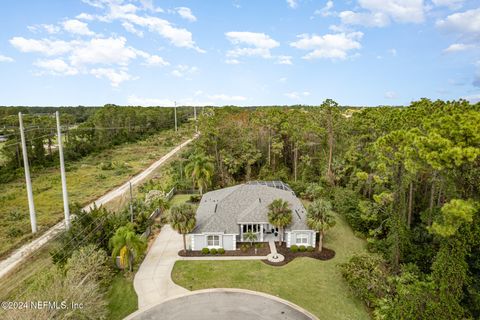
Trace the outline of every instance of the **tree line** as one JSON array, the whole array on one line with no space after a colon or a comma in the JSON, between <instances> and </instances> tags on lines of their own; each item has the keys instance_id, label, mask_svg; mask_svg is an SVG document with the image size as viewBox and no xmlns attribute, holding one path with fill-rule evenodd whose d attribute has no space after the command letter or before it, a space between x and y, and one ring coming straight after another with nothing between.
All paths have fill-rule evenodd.
<instances>
[{"instance_id":1,"label":"tree line","mask_svg":"<svg viewBox=\"0 0 480 320\"><path fill-rule=\"evenodd\" d=\"M208 162L214 167L213 174L201 174L197 182L203 189L223 187L250 180L282 180L289 183L298 195L313 200L321 198L331 201L335 211L341 213L356 232L367 240L369 251L374 254L353 258L344 268L346 279L353 289L373 310L377 319L459 319L480 316L480 104L471 104L466 101L432 101L423 98L406 107L342 108L334 100L327 100L320 106L236 108L207 109L200 118L200 130L202 134L190 159L198 164ZM358 285L367 278L371 285Z\"/></svg>"},{"instance_id":2,"label":"tree line","mask_svg":"<svg viewBox=\"0 0 480 320\"><path fill-rule=\"evenodd\" d=\"M70 161L75 161L87 155L127 142L132 142L143 139L164 129L170 129L174 127L174 108L144 107L122 107L114 105L106 105L100 108L24 108L20 107L12 108L0 108L0 123L1 135L6 139L0 149L3 160L0 164L0 181L5 182L9 181L20 175L23 161L21 152L20 135L18 124L18 112L25 112L24 123L29 161L32 167L45 167L58 165L58 155L56 151L56 125L53 111L60 111L65 150L65 160ZM194 115L192 108L182 107L177 109L178 126L185 122Z\"/></svg>"}]
</instances>

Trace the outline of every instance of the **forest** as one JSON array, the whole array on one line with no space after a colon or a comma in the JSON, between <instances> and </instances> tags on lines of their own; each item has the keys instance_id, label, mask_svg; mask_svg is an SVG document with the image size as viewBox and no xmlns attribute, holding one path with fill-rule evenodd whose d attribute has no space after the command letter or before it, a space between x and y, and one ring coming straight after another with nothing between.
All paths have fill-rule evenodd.
<instances>
[{"instance_id":1,"label":"forest","mask_svg":"<svg viewBox=\"0 0 480 320\"><path fill-rule=\"evenodd\" d=\"M102 107L65 107L61 108L47 107L28 108L24 107L0 107L0 135L6 140L0 146L0 182L7 182L19 177L22 173L22 159L18 118L18 112L24 113L24 124L30 165L40 171L43 167L58 166L58 155L56 151L56 125L54 112L59 111L61 115L62 132L64 137L65 155L66 161L74 161L93 153L97 153L101 151L123 143L136 141L147 137L160 131L174 126L174 108L138 107L122 107L114 105L106 105ZM193 108L183 107L177 109L177 122L179 126L193 116Z\"/></svg>"},{"instance_id":2,"label":"forest","mask_svg":"<svg viewBox=\"0 0 480 320\"><path fill-rule=\"evenodd\" d=\"M351 261L341 266L342 272L353 293L364 301L375 319L479 319L480 312L480 104L473 105L466 101L433 101L423 99L405 107L342 108L334 100L327 100L319 107L302 106L286 108L265 107L249 108L206 108L198 121L201 135L186 162L205 168L213 167L212 176L198 174L196 182L200 190L215 189L250 180L281 180L290 184L298 196L311 200L322 198L331 202L335 211L344 217L358 236L366 239L369 253L351 257ZM177 170L178 187L191 188L191 179L182 175L183 170Z\"/></svg>"}]
</instances>

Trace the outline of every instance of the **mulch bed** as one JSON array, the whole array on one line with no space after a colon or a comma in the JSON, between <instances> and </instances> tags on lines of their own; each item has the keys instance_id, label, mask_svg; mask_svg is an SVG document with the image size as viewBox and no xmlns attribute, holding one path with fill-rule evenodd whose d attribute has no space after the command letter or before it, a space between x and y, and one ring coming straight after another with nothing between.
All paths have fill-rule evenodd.
<instances>
[{"instance_id":1,"label":"mulch bed","mask_svg":"<svg viewBox=\"0 0 480 320\"><path fill-rule=\"evenodd\" d=\"M218 254L214 255L210 254L204 254L200 251L189 251L185 252L184 250L180 250L178 253L179 256L186 257L215 257L220 256L218 257L225 256L264 256L269 255L270 251L268 243L261 243L261 247L257 249L257 254L255 254L255 248L250 246L251 243L237 242L237 246L238 250L226 250L224 254ZM241 251L242 245L246 246L244 250Z\"/></svg>"},{"instance_id":2,"label":"mulch bed","mask_svg":"<svg viewBox=\"0 0 480 320\"><path fill-rule=\"evenodd\" d=\"M276 242L277 251L285 257L284 261L278 263L274 263L267 260L261 260L266 264L274 266L282 266L287 264L293 260L298 257L307 257L320 260L328 260L332 259L335 255L335 251L324 247L322 248L322 252L318 252L318 242L314 252L291 252L289 248L287 248L284 242L280 247Z\"/></svg>"}]
</instances>

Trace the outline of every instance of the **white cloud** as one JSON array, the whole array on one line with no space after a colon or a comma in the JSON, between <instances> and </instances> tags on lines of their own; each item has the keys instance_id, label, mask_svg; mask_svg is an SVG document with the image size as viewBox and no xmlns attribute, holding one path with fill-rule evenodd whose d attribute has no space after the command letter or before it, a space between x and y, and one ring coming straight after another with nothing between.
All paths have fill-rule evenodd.
<instances>
[{"instance_id":1,"label":"white cloud","mask_svg":"<svg viewBox=\"0 0 480 320\"><path fill-rule=\"evenodd\" d=\"M476 46L469 44L457 43L453 43L455 44L452 44L444 50L444 52L449 53L451 53L463 51L474 48Z\"/></svg>"},{"instance_id":2,"label":"white cloud","mask_svg":"<svg viewBox=\"0 0 480 320\"><path fill-rule=\"evenodd\" d=\"M235 64L233 65L237 64L240 64L240 61L236 59L227 59L226 58L225 63L230 64Z\"/></svg>"},{"instance_id":3,"label":"white cloud","mask_svg":"<svg viewBox=\"0 0 480 320\"><path fill-rule=\"evenodd\" d=\"M473 95L465 96L462 98L467 100L471 102L469 103L476 103L480 102L480 94L475 94Z\"/></svg>"},{"instance_id":4,"label":"white cloud","mask_svg":"<svg viewBox=\"0 0 480 320\"><path fill-rule=\"evenodd\" d=\"M187 98L174 99L166 97L162 98L149 98L139 97L135 95L130 95L127 99L129 105L154 106L174 106L176 101L177 106L208 106L231 104L236 104L240 102L248 101L248 98L240 95L229 95L224 93L211 95L207 94L200 90L197 90L194 94L194 98L189 97Z\"/></svg>"},{"instance_id":5,"label":"white cloud","mask_svg":"<svg viewBox=\"0 0 480 320\"><path fill-rule=\"evenodd\" d=\"M8 62L6 63L14 62L14 59L10 57L3 55L0 54L0 63L3 62Z\"/></svg>"},{"instance_id":6,"label":"white cloud","mask_svg":"<svg viewBox=\"0 0 480 320\"><path fill-rule=\"evenodd\" d=\"M389 49L388 51L391 55L395 57L396 55L397 57L397 50L394 48Z\"/></svg>"},{"instance_id":7,"label":"white cloud","mask_svg":"<svg viewBox=\"0 0 480 320\"><path fill-rule=\"evenodd\" d=\"M171 76L172 75L179 78L187 77L197 72L198 70L198 68L194 66L182 65L177 65L175 69L171 72Z\"/></svg>"},{"instance_id":8,"label":"white cloud","mask_svg":"<svg viewBox=\"0 0 480 320\"><path fill-rule=\"evenodd\" d=\"M388 16L381 12L370 13L370 12L361 13L350 11L343 11L338 14L343 24L352 25L360 25L370 27L383 27L389 24L390 21Z\"/></svg>"},{"instance_id":9,"label":"white cloud","mask_svg":"<svg viewBox=\"0 0 480 320\"><path fill-rule=\"evenodd\" d=\"M302 92L298 92L294 91L293 92L285 93L284 95L289 98L291 99L298 100L302 98L302 97L306 97L310 95L310 92L306 91Z\"/></svg>"},{"instance_id":10,"label":"white cloud","mask_svg":"<svg viewBox=\"0 0 480 320\"><path fill-rule=\"evenodd\" d=\"M88 27L88 24L79 20L73 19L69 19L71 20L67 20L62 23L64 30L68 32L73 34L91 36L95 34L95 33L91 31Z\"/></svg>"},{"instance_id":11,"label":"white cloud","mask_svg":"<svg viewBox=\"0 0 480 320\"><path fill-rule=\"evenodd\" d=\"M339 16L344 24L357 25L361 25L369 27L383 27L389 24L391 20L401 23L422 23L425 19L425 8L423 0L358 0L359 6L368 11L364 12L342 11Z\"/></svg>"},{"instance_id":12,"label":"white cloud","mask_svg":"<svg viewBox=\"0 0 480 320\"><path fill-rule=\"evenodd\" d=\"M288 79L287 77L282 77L277 80L281 83L286 83Z\"/></svg>"},{"instance_id":13,"label":"white cloud","mask_svg":"<svg viewBox=\"0 0 480 320\"><path fill-rule=\"evenodd\" d=\"M95 17L93 15L85 13L82 13L76 16L77 19L86 20L90 21L95 19Z\"/></svg>"},{"instance_id":14,"label":"white cloud","mask_svg":"<svg viewBox=\"0 0 480 320\"><path fill-rule=\"evenodd\" d=\"M70 57L71 62L73 66L93 64L105 64L109 65L116 64L126 66L131 60L136 58L137 54L136 50L130 47L125 47L126 40L123 36L118 38L96 38L84 43L82 46L73 51Z\"/></svg>"},{"instance_id":15,"label":"white cloud","mask_svg":"<svg viewBox=\"0 0 480 320\"><path fill-rule=\"evenodd\" d=\"M292 65L292 57L290 56L282 55L277 57L277 64Z\"/></svg>"},{"instance_id":16,"label":"white cloud","mask_svg":"<svg viewBox=\"0 0 480 320\"><path fill-rule=\"evenodd\" d=\"M291 46L302 50L308 50L311 51L302 58L307 59L323 58L332 59L347 59L349 51L360 49L361 45L359 41L363 37L363 33L359 32L352 32L348 33L328 34L321 36L314 34L311 35L307 34L302 34L298 36L299 40L295 42L290 43Z\"/></svg>"},{"instance_id":17,"label":"white cloud","mask_svg":"<svg viewBox=\"0 0 480 320\"><path fill-rule=\"evenodd\" d=\"M124 70L117 70L110 68L98 68L90 70L90 74L91 74L98 78L105 78L109 80L111 84L112 87L118 87L121 83L125 81L134 79L133 77Z\"/></svg>"},{"instance_id":18,"label":"white cloud","mask_svg":"<svg viewBox=\"0 0 480 320\"><path fill-rule=\"evenodd\" d=\"M190 8L186 7L178 7L176 9L179 15L183 18L191 22L195 22L197 19L193 14Z\"/></svg>"},{"instance_id":19,"label":"white cloud","mask_svg":"<svg viewBox=\"0 0 480 320\"><path fill-rule=\"evenodd\" d=\"M447 7L451 9L458 9L462 7L465 0L432 0L433 4L437 6L443 6Z\"/></svg>"},{"instance_id":20,"label":"white cloud","mask_svg":"<svg viewBox=\"0 0 480 320\"><path fill-rule=\"evenodd\" d=\"M155 16L145 15L141 15L137 13L142 9L131 3L125 4L120 0L84 0L84 2L98 8L105 9L106 13L105 15L96 17L99 21L108 22L118 20L121 22L127 22L138 27L147 28L150 32L154 32L168 40L169 40L172 45L179 47L191 48L202 53L206 51L200 49L192 39L192 33L186 29L176 27L168 21ZM158 8L153 11L157 12L159 8Z\"/></svg>"},{"instance_id":21,"label":"white cloud","mask_svg":"<svg viewBox=\"0 0 480 320\"><path fill-rule=\"evenodd\" d=\"M264 33L231 31L226 33L225 34L228 40L233 44L237 46L227 52L227 57L234 59L243 56L258 56L264 58L271 58L272 56L270 50L279 46L281 44L273 39L268 35Z\"/></svg>"},{"instance_id":22,"label":"white cloud","mask_svg":"<svg viewBox=\"0 0 480 320\"><path fill-rule=\"evenodd\" d=\"M78 74L78 70L75 68L69 65L64 61L61 59L52 59L48 60L39 60L34 63L34 65L47 71L47 73L54 75L74 75Z\"/></svg>"},{"instance_id":23,"label":"white cloud","mask_svg":"<svg viewBox=\"0 0 480 320\"><path fill-rule=\"evenodd\" d=\"M464 12L455 13L448 16L444 19L439 20L436 22L436 26L448 31L454 32L464 36L472 36L475 38L480 38L480 8L476 9L468 10Z\"/></svg>"},{"instance_id":24,"label":"white cloud","mask_svg":"<svg viewBox=\"0 0 480 320\"><path fill-rule=\"evenodd\" d=\"M61 30L62 29L58 26L50 24L41 24L39 25L27 26L27 29L32 32L35 33L42 31L45 31L50 34L56 34L60 32Z\"/></svg>"},{"instance_id":25,"label":"white cloud","mask_svg":"<svg viewBox=\"0 0 480 320\"><path fill-rule=\"evenodd\" d=\"M397 97L397 93L393 91L387 91L386 93L385 91L384 97L388 99L396 99Z\"/></svg>"},{"instance_id":26,"label":"white cloud","mask_svg":"<svg viewBox=\"0 0 480 320\"><path fill-rule=\"evenodd\" d=\"M149 98L145 98L139 97L135 95L132 95L128 96L127 101L128 105L139 106L162 106L169 107L174 106L175 102L174 100L169 99Z\"/></svg>"},{"instance_id":27,"label":"white cloud","mask_svg":"<svg viewBox=\"0 0 480 320\"><path fill-rule=\"evenodd\" d=\"M48 56L61 55L70 52L78 41L69 42L61 40L55 40L43 39L39 40L33 39L28 39L21 37L14 37L8 41L16 48L22 52L32 52L41 53Z\"/></svg>"},{"instance_id":28,"label":"white cloud","mask_svg":"<svg viewBox=\"0 0 480 320\"><path fill-rule=\"evenodd\" d=\"M332 0L328 0L323 8L315 11L314 14L323 16L324 17L330 16L334 14L333 13L331 10L333 8L334 4Z\"/></svg>"},{"instance_id":29,"label":"white cloud","mask_svg":"<svg viewBox=\"0 0 480 320\"><path fill-rule=\"evenodd\" d=\"M166 61L161 57L157 55L152 55L146 59L146 65L153 66L169 66L170 64L170 63Z\"/></svg>"},{"instance_id":30,"label":"white cloud","mask_svg":"<svg viewBox=\"0 0 480 320\"><path fill-rule=\"evenodd\" d=\"M129 22L126 22L126 21L122 23L122 25L126 31L127 31L140 37L143 37L143 31L139 30L136 29L134 25Z\"/></svg>"},{"instance_id":31,"label":"white cloud","mask_svg":"<svg viewBox=\"0 0 480 320\"><path fill-rule=\"evenodd\" d=\"M298 0L286 0L287 3L290 8L294 8L293 9L298 7Z\"/></svg>"}]
</instances>

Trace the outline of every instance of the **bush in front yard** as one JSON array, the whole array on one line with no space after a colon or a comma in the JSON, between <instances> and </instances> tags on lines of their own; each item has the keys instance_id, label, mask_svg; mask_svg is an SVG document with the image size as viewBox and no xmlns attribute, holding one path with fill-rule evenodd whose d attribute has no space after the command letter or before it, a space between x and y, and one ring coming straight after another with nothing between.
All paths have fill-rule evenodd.
<instances>
[{"instance_id":1,"label":"bush in front yard","mask_svg":"<svg viewBox=\"0 0 480 320\"><path fill-rule=\"evenodd\" d=\"M217 249L213 248L211 249L210 250L210 254L215 255L217 254Z\"/></svg>"},{"instance_id":2,"label":"bush in front yard","mask_svg":"<svg viewBox=\"0 0 480 320\"><path fill-rule=\"evenodd\" d=\"M217 250L218 254L225 254L225 249L224 248L220 248Z\"/></svg>"},{"instance_id":3,"label":"bush in front yard","mask_svg":"<svg viewBox=\"0 0 480 320\"><path fill-rule=\"evenodd\" d=\"M290 248L291 252L295 252L294 253L298 252L298 246L296 245L292 245Z\"/></svg>"},{"instance_id":4,"label":"bush in front yard","mask_svg":"<svg viewBox=\"0 0 480 320\"><path fill-rule=\"evenodd\" d=\"M305 252L306 251L306 247L304 245L300 245L299 247L299 251L301 252Z\"/></svg>"},{"instance_id":5,"label":"bush in front yard","mask_svg":"<svg viewBox=\"0 0 480 320\"><path fill-rule=\"evenodd\" d=\"M209 254L210 252L209 248L204 248L201 250L202 254Z\"/></svg>"},{"instance_id":6,"label":"bush in front yard","mask_svg":"<svg viewBox=\"0 0 480 320\"><path fill-rule=\"evenodd\" d=\"M308 252L313 252L314 251L314 247L312 246L308 246L307 249Z\"/></svg>"}]
</instances>

